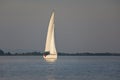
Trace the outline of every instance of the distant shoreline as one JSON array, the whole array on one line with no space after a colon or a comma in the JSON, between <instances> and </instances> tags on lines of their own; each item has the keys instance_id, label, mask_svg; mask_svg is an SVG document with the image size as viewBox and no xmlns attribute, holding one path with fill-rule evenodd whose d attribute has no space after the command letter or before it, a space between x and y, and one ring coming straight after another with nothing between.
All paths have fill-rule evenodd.
<instances>
[{"instance_id":1,"label":"distant shoreline","mask_svg":"<svg viewBox=\"0 0 120 80\"><path fill-rule=\"evenodd\" d=\"M110 52L102 53L88 53L90 52L82 53L70 53L58 52L58 56L120 56L120 53L108 53ZM9 52L5 53L4 51L0 49L0 56L42 56L43 54L43 52L33 52L19 53L13 53Z\"/></svg>"},{"instance_id":2,"label":"distant shoreline","mask_svg":"<svg viewBox=\"0 0 120 80\"><path fill-rule=\"evenodd\" d=\"M120 54L116 53L58 53L58 56L120 56ZM11 53L7 54L4 54L0 55L1 56L42 56L44 54L39 52L38 53L34 52L31 53L27 53L21 54L23 53L19 54L21 53L17 54L19 53L15 54L9 54Z\"/></svg>"}]
</instances>

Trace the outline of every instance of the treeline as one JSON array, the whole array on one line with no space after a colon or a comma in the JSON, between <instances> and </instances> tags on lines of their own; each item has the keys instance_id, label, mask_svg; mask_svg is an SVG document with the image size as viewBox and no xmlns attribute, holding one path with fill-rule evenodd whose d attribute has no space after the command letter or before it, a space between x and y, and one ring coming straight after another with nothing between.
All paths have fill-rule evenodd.
<instances>
[{"instance_id":1,"label":"treeline","mask_svg":"<svg viewBox=\"0 0 120 80\"><path fill-rule=\"evenodd\" d=\"M16 56L19 55L17 56L23 55L27 55L25 56L29 55L27 56L32 55L42 55L44 53L38 52L32 52L20 53L16 53L6 52L6 53L2 50L0 48L0 56L5 56L3 55L10 56Z\"/></svg>"},{"instance_id":2,"label":"treeline","mask_svg":"<svg viewBox=\"0 0 120 80\"><path fill-rule=\"evenodd\" d=\"M87 53L89 52L83 53L70 53L58 52L58 55L61 56L120 56L120 53L107 53L109 52L105 53ZM6 52L6 53L2 50L0 48L0 56L38 56L36 55L41 56L44 54L41 52L32 52L20 53L16 53Z\"/></svg>"},{"instance_id":3,"label":"treeline","mask_svg":"<svg viewBox=\"0 0 120 80\"><path fill-rule=\"evenodd\" d=\"M59 53L59 55L64 56L120 56L120 53L91 53L85 52L87 53Z\"/></svg>"}]
</instances>

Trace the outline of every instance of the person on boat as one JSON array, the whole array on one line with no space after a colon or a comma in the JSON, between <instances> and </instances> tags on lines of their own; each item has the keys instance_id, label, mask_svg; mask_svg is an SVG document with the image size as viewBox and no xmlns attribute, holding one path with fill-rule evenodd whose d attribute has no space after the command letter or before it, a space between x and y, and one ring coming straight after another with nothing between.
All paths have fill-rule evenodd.
<instances>
[{"instance_id":1,"label":"person on boat","mask_svg":"<svg viewBox=\"0 0 120 80\"><path fill-rule=\"evenodd\" d=\"M45 57L51 53L49 52L44 52L43 54Z\"/></svg>"}]
</instances>

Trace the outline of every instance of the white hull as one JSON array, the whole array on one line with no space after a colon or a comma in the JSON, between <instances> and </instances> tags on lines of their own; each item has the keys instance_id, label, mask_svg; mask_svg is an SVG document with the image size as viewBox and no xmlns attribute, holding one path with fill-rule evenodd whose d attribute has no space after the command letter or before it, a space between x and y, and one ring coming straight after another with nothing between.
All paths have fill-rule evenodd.
<instances>
[{"instance_id":1,"label":"white hull","mask_svg":"<svg viewBox=\"0 0 120 80\"><path fill-rule=\"evenodd\" d=\"M43 56L44 59L48 62L55 62L57 59L57 55L46 55L48 56ZM57 54L57 53L56 52L56 54Z\"/></svg>"}]
</instances>

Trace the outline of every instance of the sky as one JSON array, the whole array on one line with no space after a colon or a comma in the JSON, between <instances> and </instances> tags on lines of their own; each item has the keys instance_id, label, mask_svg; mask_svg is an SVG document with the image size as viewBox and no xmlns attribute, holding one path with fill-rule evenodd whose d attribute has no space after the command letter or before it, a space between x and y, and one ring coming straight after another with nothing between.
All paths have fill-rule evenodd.
<instances>
[{"instance_id":1,"label":"sky","mask_svg":"<svg viewBox=\"0 0 120 80\"><path fill-rule=\"evenodd\" d=\"M58 52L71 52L69 53L76 52L97 52L95 53L103 52L107 52L120 53L120 0L0 0L0 49L4 49L3 50L15 52L16 51L40 51L44 52L46 38L49 21L51 14L54 8L55 14L55 35L56 47Z\"/></svg>"}]
</instances>

